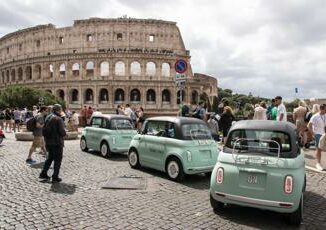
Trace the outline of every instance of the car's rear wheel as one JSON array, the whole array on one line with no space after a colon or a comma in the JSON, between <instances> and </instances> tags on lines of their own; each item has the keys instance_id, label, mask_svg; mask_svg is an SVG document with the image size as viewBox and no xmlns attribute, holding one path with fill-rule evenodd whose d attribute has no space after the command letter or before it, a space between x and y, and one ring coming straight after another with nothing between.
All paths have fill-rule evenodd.
<instances>
[{"instance_id":1,"label":"car's rear wheel","mask_svg":"<svg viewBox=\"0 0 326 230\"><path fill-rule=\"evenodd\" d=\"M182 164L178 158L174 157L173 157L169 159L166 166L166 171L170 179L176 181L181 181L184 179L185 175L184 171L183 170Z\"/></svg>"},{"instance_id":2,"label":"car's rear wheel","mask_svg":"<svg viewBox=\"0 0 326 230\"><path fill-rule=\"evenodd\" d=\"M223 209L224 207L224 203L218 201L214 199L212 195L210 193L210 201L211 207L212 207L214 211L219 211Z\"/></svg>"},{"instance_id":3,"label":"car's rear wheel","mask_svg":"<svg viewBox=\"0 0 326 230\"><path fill-rule=\"evenodd\" d=\"M101 144L100 149L101 155L105 158L109 158L113 155L112 154L110 150L109 145L108 146L107 142L103 141Z\"/></svg>"},{"instance_id":4,"label":"car's rear wheel","mask_svg":"<svg viewBox=\"0 0 326 230\"><path fill-rule=\"evenodd\" d=\"M132 169L133 168L135 169L140 168L139 157L137 152L135 152L137 151L133 149L129 151L128 158L129 163Z\"/></svg>"},{"instance_id":5,"label":"car's rear wheel","mask_svg":"<svg viewBox=\"0 0 326 230\"><path fill-rule=\"evenodd\" d=\"M291 225L295 225L297 226L301 224L303 215L303 193L301 196L300 203L298 208L295 212L288 214L288 220Z\"/></svg>"},{"instance_id":6,"label":"car's rear wheel","mask_svg":"<svg viewBox=\"0 0 326 230\"><path fill-rule=\"evenodd\" d=\"M82 151L87 152L88 150L87 143L85 137L82 137L80 141L80 147Z\"/></svg>"}]
</instances>

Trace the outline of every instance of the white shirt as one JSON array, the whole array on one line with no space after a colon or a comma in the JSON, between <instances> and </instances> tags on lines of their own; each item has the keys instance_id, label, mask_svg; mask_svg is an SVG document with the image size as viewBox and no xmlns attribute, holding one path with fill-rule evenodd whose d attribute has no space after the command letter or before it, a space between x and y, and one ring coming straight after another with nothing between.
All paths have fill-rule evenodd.
<instances>
[{"instance_id":1,"label":"white shirt","mask_svg":"<svg viewBox=\"0 0 326 230\"><path fill-rule=\"evenodd\" d=\"M277 121L282 121L287 121L287 114L286 109L283 103L281 104L277 107ZM283 114L283 119L281 120L280 119L281 114Z\"/></svg>"},{"instance_id":2,"label":"white shirt","mask_svg":"<svg viewBox=\"0 0 326 230\"><path fill-rule=\"evenodd\" d=\"M131 117L132 112L133 112L131 108L130 107L126 107L124 111L124 114L129 117Z\"/></svg>"},{"instance_id":3,"label":"white shirt","mask_svg":"<svg viewBox=\"0 0 326 230\"><path fill-rule=\"evenodd\" d=\"M314 134L318 134L323 135L325 130L326 122L326 114L322 115L319 113L317 113L312 116L309 122L310 123L312 124L312 129Z\"/></svg>"}]
</instances>

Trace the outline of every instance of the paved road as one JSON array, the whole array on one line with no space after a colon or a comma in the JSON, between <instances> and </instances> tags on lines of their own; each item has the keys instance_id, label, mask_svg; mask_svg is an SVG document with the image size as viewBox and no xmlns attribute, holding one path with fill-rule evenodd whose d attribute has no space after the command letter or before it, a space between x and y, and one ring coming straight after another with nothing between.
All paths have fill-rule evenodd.
<instances>
[{"instance_id":1,"label":"paved road","mask_svg":"<svg viewBox=\"0 0 326 230\"><path fill-rule=\"evenodd\" d=\"M79 141L67 141L61 174L64 180L61 184L42 183L37 179L42 163L36 164L32 167L24 163L30 142L16 142L11 134L0 148L0 229L82 229L191 229L293 229L286 224L281 215L271 212L233 206L226 209L223 213L215 214L210 207L208 194L209 179L204 176L189 176L183 184L171 182L163 173L150 170L134 170L129 167L126 156L118 155L111 160L104 159L97 154L80 152ZM326 180L324 175L312 172L307 172L307 192L305 196L305 207L304 222L300 229L326 229ZM140 176L146 179L147 185L147 190L106 190L101 188L111 177L124 176ZM36 159L41 163L44 159L40 155L36 155Z\"/></svg>"}]
</instances>

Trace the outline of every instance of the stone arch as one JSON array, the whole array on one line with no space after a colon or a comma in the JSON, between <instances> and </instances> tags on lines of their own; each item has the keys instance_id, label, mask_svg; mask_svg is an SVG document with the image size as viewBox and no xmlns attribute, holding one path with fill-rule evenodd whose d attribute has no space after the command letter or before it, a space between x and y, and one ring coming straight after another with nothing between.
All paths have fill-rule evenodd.
<instances>
[{"instance_id":1,"label":"stone arch","mask_svg":"<svg viewBox=\"0 0 326 230\"><path fill-rule=\"evenodd\" d=\"M71 99L70 103L74 103L72 104L78 103L79 99L79 91L76 89L71 89L70 92L70 99Z\"/></svg>"},{"instance_id":2,"label":"stone arch","mask_svg":"<svg viewBox=\"0 0 326 230\"><path fill-rule=\"evenodd\" d=\"M51 94L52 94L52 90L48 89L45 90L45 91Z\"/></svg>"},{"instance_id":3,"label":"stone arch","mask_svg":"<svg viewBox=\"0 0 326 230\"><path fill-rule=\"evenodd\" d=\"M140 76L141 74L141 66L139 62L135 61L133 61L130 65L130 75L133 76Z\"/></svg>"},{"instance_id":4,"label":"stone arch","mask_svg":"<svg viewBox=\"0 0 326 230\"><path fill-rule=\"evenodd\" d=\"M115 63L115 75L120 76L125 76L125 63L121 61L119 61Z\"/></svg>"},{"instance_id":5,"label":"stone arch","mask_svg":"<svg viewBox=\"0 0 326 230\"><path fill-rule=\"evenodd\" d=\"M22 67L19 67L18 70L18 81L22 81L23 79L23 71Z\"/></svg>"},{"instance_id":6,"label":"stone arch","mask_svg":"<svg viewBox=\"0 0 326 230\"><path fill-rule=\"evenodd\" d=\"M12 69L11 72L11 81L14 82L16 81L16 73L15 69Z\"/></svg>"},{"instance_id":7,"label":"stone arch","mask_svg":"<svg viewBox=\"0 0 326 230\"><path fill-rule=\"evenodd\" d=\"M59 68L60 76L60 77L64 78L66 73L66 67L64 63L63 63L59 65L61 66Z\"/></svg>"},{"instance_id":8,"label":"stone arch","mask_svg":"<svg viewBox=\"0 0 326 230\"><path fill-rule=\"evenodd\" d=\"M85 91L85 102L88 103L92 103L94 98L93 90L89 88L88 87Z\"/></svg>"},{"instance_id":9,"label":"stone arch","mask_svg":"<svg viewBox=\"0 0 326 230\"><path fill-rule=\"evenodd\" d=\"M42 71L41 65L35 65L33 70L34 74L33 74L36 80L37 79L41 79L41 72L42 74L41 69Z\"/></svg>"},{"instance_id":10,"label":"stone arch","mask_svg":"<svg viewBox=\"0 0 326 230\"><path fill-rule=\"evenodd\" d=\"M146 75L149 76L155 76L156 74L156 64L153 62L147 62L146 65Z\"/></svg>"},{"instance_id":11,"label":"stone arch","mask_svg":"<svg viewBox=\"0 0 326 230\"><path fill-rule=\"evenodd\" d=\"M86 64L86 76L93 76L94 74L94 62L92 61L88 61Z\"/></svg>"},{"instance_id":12,"label":"stone arch","mask_svg":"<svg viewBox=\"0 0 326 230\"><path fill-rule=\"evenodd\" d=\"M170 68L171 68L169 63L163 63L162 66L161 75L164 77L169 77L170 75Z\"/></svg>"},{"instance_id":13,"label":"stone arch","mask_svg":"<svg viewBox=\"0 0 326 230\"><path fill-rule=\"evenodd\" d=\"M103 62L101 62L100 67L100 75L103 76L109 76L109 62L105 61Z\"/></svg>"},{"instance_id":14,"label":"stone arch","mask_svg":"<svg viewBox=\"0 0 326 230\"><path fill-rule=\"evenodd\" d=\"M193 90L191 94L191 103L194 104L198 104L198 97L199 99L198 92L195 90Z\"/></svg>"},{"instance_id":15,"label":"stone arch","mask_svg":"<svg viewBox=\"0 0 326 230\"><path fill-rule=\"evenodd\" d=\"M78 63L74 63L72 66L72 72L73 76L77 76L75 77L79 76L80 72L80 64Z\"/></svg>"},{"instance_id":16,"label":"stone arch","mask_svg":"<svg viewBox=\"0 0 326 230\"><path fill-rule=\"evenodd\" d=\"M108 97L109 93L108 95L108 90L104 88L101 88L99 94L99 99L100 103L107 103L109 99Z\"/></svg>"},{"instance_id":17,"label":"stone arch","mask_svg":"<svg viewBox=\"0 0 326 230\"><path fill-rule=\"evenodd\" d=\"M31 80L32 78L32 67L30 66L28 66L25 68L25 72L26 80Z\"/></svg>"},{"instance_id":18,"label":"stone arch","mask_svg":"<svg viewBox=\"0 0 326 230\"><path fill-rule=\"evenodd\" d=\"M185 100L185 92L186 91L182 90L182 95L180 90L179 89L177 92L177 104L180 104L181 102L181 94L182 96L182 102L186 101Z\"/></svg>"},{"instance_id":19,"label":"stone arch","mask_svg":"<svg viewBox=\"0 0 326 230\"><path fill-rule=\"evenodd\" d=\"M2 83L5 83L5 73L6 72L2 71Z\"/></svg>"},{"instance_id":20,"label":"stone arch","mask_svg":"<svg viewBox=\"0 0 326 230\"><path fill-rule=\"evenodd\" d=\"M141 99L141 95L139 90L137 89L132 89L130 93L130 102L135 103L139 103Z\"/></svg>"},{"instance_id":21,"label":"stone arch","mask_svg":"<svg viewBox=\"0 0 326 230\"><path fill-rule=\"evenodd\" d=\"M114 99L115 103L120 103L124 101L125 93L123 89L119 88L117 90L116 88Z\"/></svg>"},{"instance_id":22,"label":"stone arch","mask_svg":"<svg viewBox=\"0 0 326 230\"><path fill-rule=\"evenodd\" d=\"M48 75L49 73L49 78L53 78L54 76L54 65L53 64L49 64L48 68L49 66L48 72L49 70Z\"/></svg>"},{"instance_id":23,"label":"stone arch","mask_svg":"<svg viewBox=\"0 0 326 230\"><path fill-rule=\"evenodd\" d=\"M60 89L58 89L56 95L57 97L63 100L64 100L65 96L65 94L64 90Z\"/></svg>"},{"instance_id":24,"label":"stone arch","mask_svg":"<svg viewBox=\"0 0 326 230\"><path fill-rule=\"evenodd\" d=\"M169 90L168 89L164 89L162 92L162 102L168 104L171 102L171 94Z\"/></svg>"},{"instance_id":25,"label":"stone arch","mask_svg":"<svg viewBox=\"0 0 326 230\"><path fill-rule=\"evenodd\" d=\"M146 101L149 103L155 103L156 101L156 95L155 90L151 89L149 89L148 91L147 89L146 97Z\"/></svg>"}]
</instances>

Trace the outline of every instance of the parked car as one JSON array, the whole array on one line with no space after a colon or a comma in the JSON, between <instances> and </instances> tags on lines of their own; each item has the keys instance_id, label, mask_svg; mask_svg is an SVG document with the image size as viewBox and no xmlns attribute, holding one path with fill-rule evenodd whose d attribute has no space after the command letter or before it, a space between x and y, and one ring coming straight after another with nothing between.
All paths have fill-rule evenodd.
<instances>
[{"instance_id":1,"label":"parked car","mask_svg":"<svg viewBox=\"0 0 326 230\"><path fill-rule=\"evenodd\" d=\"M128 155L129 163L132 168L147 167L162 171L167 173L170 179L181 182L186 174L191 174L206 173L210 175L216 162L218 154L218 149L216 143L212 138L211 133L205 122L199 119L182 117L154 117L146 120L139 134L136 135L131 142Z\"/></svg>"},{"instance_id":2,"label":"parked car","mask_svg":"<svg viewBox=\"0 0 326 230\"><path fill-rule=\"evenodd\" d=\"M0 145L3 141L3 140L5 137L4 133L2 129L0 129Z\"/></svg>"},{"instance_id":3,"label":"parked car","mask_svg":"<svg viewBox=\"0 0 326 230\"><path fill-rule=\"evenodd\" d=\"M122 115L99 115L93 116L90 122L90 125L83 129L81 137L80 146L82 151L87 151L90 149L97 151L100 151L103 157L111 157L113 153L119 153L128 152L129 145L133 137L137 132L133 127L131 120L129 117Z\"/></svg>"},{"instance_id":4,"label":"parked car","mask_svg":"<svg viewBox=\"0 0 326 230\"><path fill-rule=\"evenodd\" d=\"M210 197L211 205L216 212L225 207L225 204L233 204L269 210L283 213L287 216L290 223L297 225L301 224L303 209L303 196L306 184L305 179L305 168L304 155L301 151L298 145L296 128L293 124L288 122L266 121L239 121L230 128L226 143L219 155L218 160L212 173L210 185Z\"/></svg>"}]
</instances>

